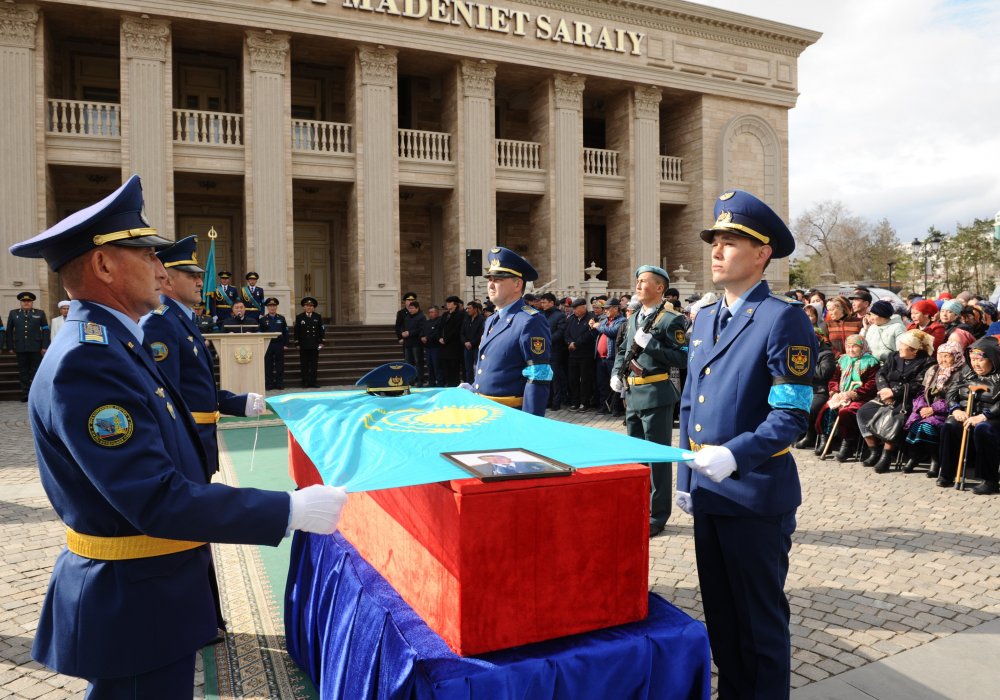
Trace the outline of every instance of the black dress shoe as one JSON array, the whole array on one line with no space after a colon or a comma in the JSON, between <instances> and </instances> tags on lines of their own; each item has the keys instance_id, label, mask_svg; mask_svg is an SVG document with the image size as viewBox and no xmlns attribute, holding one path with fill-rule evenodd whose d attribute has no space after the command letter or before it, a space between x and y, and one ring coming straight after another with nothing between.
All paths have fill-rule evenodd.
<instances>
[{"instance_id":1,"label":"black dress shoe","mask_svg":"<svg viewBox=\"0 0 1000 700\"><path fill-rule=\"evenodd\" d=\"M814 449L814 454L818 456L822 455L823 451L825 448L829 436L819 435Z\"/></svg>"},{"instance_id":2,"label":"black dress shoe","mask_svg":"<svg viewBox=\"0 0 1000 700\"><path fill-rule=\"evenodd\" d=\"M904 465L902 471L905 473L912 473L916 468L919 464L919 459L915 457L910 457L908 461Z\"/></svg>"},{"instance_id":3,"label":"black dress shoe","mask_svg":"<svg viewBox=\"0 0 1000 700\"><path fill-rule=\"evenodd\" d=\"M935 478L938 476L940 468L940 464L937 457L932 457L930 463L929 470L926 475L929 478Z\"/></svg>"},{"instance_id":4,"label":"black dress shoe","mask_svg":"<svg viewBox=\"0 0 1000 700\"><path fill-rule=\"evenodd\" d=\"M985 480L973 489L973 493L979 495L990 495L1000 493L1000 482Z\"/></svg>"},{"instance_id":5,"label":"black dress shoe","mask_svg":"<svg viewBox=\"0 0 1000 700\"><path fill-rule=\"evenodd\" d=\"M816 443L816 434L812 431L808 431L801 439L794 444L795 449L813 449Z\"/></svg>"}]
</instances>

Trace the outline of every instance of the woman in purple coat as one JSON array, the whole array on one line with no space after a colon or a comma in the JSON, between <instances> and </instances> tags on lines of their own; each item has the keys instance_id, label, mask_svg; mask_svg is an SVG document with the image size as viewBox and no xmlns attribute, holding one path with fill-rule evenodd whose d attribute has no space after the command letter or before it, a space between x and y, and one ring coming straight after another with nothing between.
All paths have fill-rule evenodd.
<instances>
[{"instance_id":1,"label":"woman in purple coat","mask_svg":"<svg viewBox=\"0 0 1000 700\"><path fill-rule=\"evenodd\" d=\"M961 346L953 342L946 342L937 349L937 365L928 369L923 383L924 391L916 396L913 402L911 413L904 426L907 431L906 440L908 460L904 466L904 471L910 473L929 453L930 461L929 478L937 478L939 470L938 447L940 429L948 415L947 390L953 378L959 376L965 366L964 352Z\"/></svg>"}]
</instances>

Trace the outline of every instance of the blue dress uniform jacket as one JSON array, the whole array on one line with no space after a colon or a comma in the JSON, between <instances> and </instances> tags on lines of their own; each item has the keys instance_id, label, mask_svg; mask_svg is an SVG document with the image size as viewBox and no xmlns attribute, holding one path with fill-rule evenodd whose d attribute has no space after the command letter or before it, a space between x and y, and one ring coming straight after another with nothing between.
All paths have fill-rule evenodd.
<instances>
[{"instance_id":1,"label":"blue dress uniform jacket","mask_svg":"<svg viewBox=\"0 0 1000 700\"><path fill-rule=\"evenodd\" d=\"M94 303L74 301L64 326L43 361L30 396L29 411L43 487L59 518L77 533L103 537L145 535L179 540L277 545L287 530L290 506L288 494L210 484L206 458L183 401L160 374L155 363L116 317ZM123 677L147 672L192 654L216 635L216 616L209 579L210 548L206 545L172 554L120 560L89 559L64 549L56 561L31 653L36 660L62 673L88 678Z\"/></svg>"},{"instance_id":2,"label":"blue dress uniform jacket","mask_svg":"<svg viewBox=\"0 0 1000 700\"><path fill-rule=\"evenodd\" d=\"M259 332L275 332L281 334L270 340L267 352L286 346L289 341L289 333L287 323L285 317L279 313L272 316L265 312L259 319Z\"/></svg>"},{"instance_id":3,"label":"blue dress uniform jacket","mask_svg":"<svg viewBox=\"0 0 1000 700\"><path fill-rule=\"evenodd\" d=\"M247 395L216 389L212 356L201 333L178 302L167 296L161 296L162 306L142 319L141 326L144 332L143 344L154 360L161 373L183 398L189 410L203 416L218 411L227 415L242 416L245 412ZM217 426L215 422L207 423L197 422L197 431L204 447L212 475L218 470L218 451Z\"/></svg>"},{"instance_id":4,"label":"blue dress uniform jacket","mask_svg":"<svg viewBox=\"0 0 1000 700\"><path fill-rule=\"evenodd\" d=\"M44 311L33 309L26 311L22 309L14 309L9 313L6 329L6 348L18 352L38 352L49 347L50 340L50 328Z\"/></svg>"},{"instance_id":5,"label":"blue dress uniform jacket","mask_svg":"<svg viewBox=\"0 0 1000 700\"><path fill-rule=\"evenodd\" d=\"M735 456L738 471L718 484L696 473L683 463L678 464L677 489L691 494L695 513L771 516L789 513L801 503L801 490L795 462L788 449L806 429L817 341L807 316L797 307L770 294L766 281L755 288L715 342L715 336L722 301L701 310L696 317L690 337L687 380L683 389L680 422L680 445L685 448L712 445L726 446Z\"/></svg>"},{"instance_id":6,"label":"blue dress uniform jacket","mask_svg":"<svg viewBox=\"0 0 1000 700\"><path fill-rule=\"evenodd\" d=\"M234 302L240 300L240 289L232 285L223 285L219 284L211 293L211 315L215 316L219 325L232 314L232 306Z\"/></svg>"},{"instance_id":7,"label":"blue dress uniform jacket","mask_svg":"<svg viewBox=\"0 0 1000 700\"><path fill-rule=\"evenodd\" d=\"M550 380L536 380L525 376L525 372L531 374L541 368L549 369L551 346L548 321L544 315L519 300L500 321L497 313L487 319L480 346L473 386L475 392L488 397L519 399L523 397L522 410L543 417L548 401Z\"/></svg>"},{"instance_id":8,"label":"blue dress uniform jacket","mask_svg":"<svg viewBox=\"0 0 1000 700\"><path fill-rule=\"evenodd\" d=\"M252 290L248 285L244 285L240 291L241 297L246 307L246 316L257 322L261 314L266 313L264 305L264 289L256 285Z\"/></svg>"}]
</instances>

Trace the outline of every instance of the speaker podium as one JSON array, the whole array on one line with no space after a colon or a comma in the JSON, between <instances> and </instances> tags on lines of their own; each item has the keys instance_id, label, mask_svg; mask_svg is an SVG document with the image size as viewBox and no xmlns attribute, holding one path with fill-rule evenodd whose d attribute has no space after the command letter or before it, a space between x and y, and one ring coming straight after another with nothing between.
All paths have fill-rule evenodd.
<instances>
[{"instance_id":1,"label":"speaker podium","mask_svg":"<svg viewBox=\"0 0 1000 700\"><path fill-rule=\"evenodd\" d=\"M278 337L280 333L275 332L263 333L253 332L249 333L206 333L203 337L212 343L219 357L220 387L237 394L252 392L265 395L265 373L264 356L271 339Z\"/></svg>"}]
</instances>

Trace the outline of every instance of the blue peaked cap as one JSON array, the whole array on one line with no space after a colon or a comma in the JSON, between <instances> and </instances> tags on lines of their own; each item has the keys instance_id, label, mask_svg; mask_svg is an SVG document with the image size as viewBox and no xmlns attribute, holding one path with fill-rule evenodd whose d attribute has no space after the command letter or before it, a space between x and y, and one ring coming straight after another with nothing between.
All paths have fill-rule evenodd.
<instances>
[{"instance_id":1,"label":"blue peaked cap","mask_svg":"<svg viewBox=\"0 0 1000 700\"><path fill-rule=\"evenodd\" d=\"M100 201L67 217L45 231L27 240L13 245L9 250L12 255L29 258L44 258L52 271L57 271L66 263L101 245L110 244L121 246L161 248L172 245L171 241L159 236L157 230L151 227L143 212L144 200L139 176L133 175L122 186Z\"/></svg>"},{"instance_id":2,"label":"blue peaked cap","mask_svg":"<svg viewBox=\"0 0 1000 700\"><path fill-rule=\"evenodd\" d=\"M490 249L488 256L489 267L483 276L522 278L525 282L538 280L538 273L534 267L518 254L506 248L500 247L495 247Z\"/></svg>"},{"instance_id":3,"label":"blue peaked cap","mask_svg":"<svg viewBox=\"0 0 1000 700\"><path fill-rule=\"evenodd\" d=\"M397 362L384 364L371 370L356 382L356 386L363 387L370 393L377 394L406 394L417 377L417 370L412 364Z\"/></svg>"},{"instance_id":4,"label":"blue peaked cap","mask_svg":"<svg viewBox=\"0 0 1000 700\"><path fill-rule=\"evenodd\" d=\"M158 252L157 256L163 264L166 269L173 269L197 273L205 273L204 269L199 266L197 258L197 235L191 235Z\"/></svg>"},{"instance_id":5,"label":"blue peaked cap","mask_svg":"<svg viewBox=\"0 0 1000 700\"><path fill-rule=\"evenodd\" d=\"M730 190L719 196L715 203L714 209L715 223L710 229L703 230L700 235L705 242L711 243L715 234L719 232L728 232L750 238L771 246L773 251L772 257L776 259L789 256L795 249L794 237L782 219L766 204L753 195L742 190Z\"/></svg>"}]
</instances>

